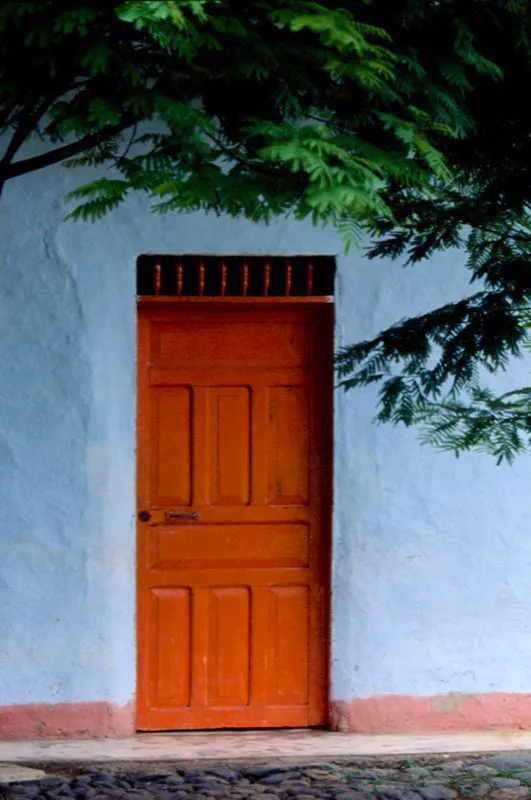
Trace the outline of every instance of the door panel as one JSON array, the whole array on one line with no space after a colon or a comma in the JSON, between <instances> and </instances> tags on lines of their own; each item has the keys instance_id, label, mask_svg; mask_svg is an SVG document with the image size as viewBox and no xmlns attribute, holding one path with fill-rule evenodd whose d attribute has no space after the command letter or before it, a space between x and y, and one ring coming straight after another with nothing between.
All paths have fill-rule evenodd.
<instances>
[{"instance_id":1,"label":"door panel","mask_svg":"<svg viewBox=\"0 0 531 800\"><path fill-rule=\"evenodd\" d=\"M221 587L212 589L211 596L209 622L210 631L209 650L209 673L208 706L228 706L243 707L248 706L250 698L251 638L251 595L249 587Z\"/></svg>"},{"instance_id":2,"label":"door panel","mask_svg":"<svg viewBox=\"0 0 531 800\"><path fill-rule=\"evenodd\" d=\"M138 527L138 729L145 730L319 725L326 721L327 695L330 480L331 307L260 304L234 308L227 304L174 303L171 307L154 302L140 305L138 372L138 511L146 512Z\"/></svg>"},{"instance_id":3,"label":"door panel","mask_svg":"<svg viewBox=\"0 0 531 800\"><path fill-rule=\"evenodd\" d=\"M156 570L191 568L286 567L307 567L309 562L309 529L307 525L269 523L265 524L244 524L234 525L220 524L207 526L198 521L193 528L193 537L188 526L165 525L151 528L150 537L150 568Z\"/></svg>"},{"instance_id":4,"label":"door panel","mask_svg":"<svg viewBox=\"0 0 531 800\"><path fill-rule=\"evenodd\" d=\"M183 368L198 366L217 369L222 358L226 368L257 367L261 369L271 367L307 367L310 361L310 344L309 325L295 320L283 321L278 319L273 328L267 320L262 321L249 319L241 323L234 315L229 329L221 320L219 325L214 321L206 327L201 320L194 319L189 326L178 323L162 321L154 324L152 334L152 350L153 366L172 369L178 364Z\"/></svg>"},{"instance_id":5,"label":"door panel","mask_svg":"<svg viewBox=\"0 0 531 800\"><path fill-rule=\"evenodd\" d=\"M190 657L191 635L191 592L189 588L179 588L152 589L148 608L152 621L152 639L149 644L156 655L155 661L157 667L152 676L150 699L151 705L167 707L184 707L190 705Z\"/></svg>"},{"instance_id":6,"label":"door panel","mask_svg":"<svg viewBox=\"0 0 531 800\"><path fill-rule=\"evenodd\" d=\"M250 429L251 412L249 387L217 387L209 390L208 402L210 407L210 423L208 456L211 464L211 479L210 496L212 505L247 505L250 501L250 462L251 452Z\"/></svg>"},{"instance_id":7,"label":"door panel","mask_svg":"<svg viewBox=\"0 0 531 800\"><path fill-rule=\"evenodd\" d=\"M268 422L267 453L266 458L268 466L268 503L274 505L307 505L309 486L309 454L310 396L311 386L295 386L272 386L268 391Z\"/></svg>"},{"instance_id":8,"label":"door panel","mask_svg":"<svg viewBox=\"0 0 531 800\"><path fill-rule=\"evenodd\" d=\"M309 700L308 689L308 622L309 610L307 586L283 586L281 587L272 587L269 592L269 609L270 623L268 633L270 652L269 662L271 666L268 685L268 702L276 705L299 704L307 704Z\"/></svg>"},{"instance_id":9,"label":"door panel","mask_svg":"<svg viewBox=\"0 0 531 800\"><path fill-rule=\"evenodd\" d=\"M154 506L186 506L190 504L192 483L191 476L192 453L191 448L191 391L189 387L161 387L152 393L152 415L153 425L151 437L152 455L152 472L153 480L151 492L152 502ZM179 459L175 458L175 453L179 453Z\"/></svg>"}]
</instances>

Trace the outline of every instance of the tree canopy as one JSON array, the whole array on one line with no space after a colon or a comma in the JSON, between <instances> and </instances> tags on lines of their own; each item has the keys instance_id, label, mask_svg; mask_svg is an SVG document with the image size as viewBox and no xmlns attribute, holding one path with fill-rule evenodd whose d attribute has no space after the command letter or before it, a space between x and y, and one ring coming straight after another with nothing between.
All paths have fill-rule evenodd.
<instances>
[{"instance_id":1,"label":"tree canopy","mask_svg":"<svg viewBox=\"0 0 531 800\"><path fill-rule=\"evenodd\" d=\"M74 219L98 219L135 190L148 194L154 212L204 210L264 221L281 214L335 225L348 242L367 231L375 238L369 255L423 261L439 250L459 246L466 250L472 279L479 283L469 298L397 324L374 339L343 349L336 363L345 388L380 382L379 419L408 424L421 423L425 439L456 452L478 447L507 460L531 444L531 389L525 388L499 398L481 385L481 372L502 369L526 344L529 316L531 230L529 216L531 164L531 111L527 97L531 76L531 17L528 0L356 0L336 4L301 0L141 0L42 0L0 3L0 124L5 145L0 160L0 189L11 179L62 161L68 166L112 167L72 193ZM35 135L42 140L42 153L25 155L24 144Z\"/></svg>"},{"instance_id":2,"label":"tree canopy","mask_svg":"<svg viewBox=\"0 0 531 800\"><path fill-rule=\"evenodd\" d=\"M345 349L337 361L346 388L380 382L379 420L422 425L422 440L456 453L472 449L493 454L500 463L531 447L531 387L517 387L500 395L488 388L487 375L506 368L514 357L523 355L528 345L531 316L529 305L531 289L531 108L526 99L531 80L531 8L527 1L473 3L440 2L426 12L436 26L438 13L454 15L468 30L481 54L499 67L503 78L491 81L489 75L476 75L472 86L463 88L463 108L473 123L462 137L440 139L438 146L453 177L448 181L434 180L427 191L401 187L391 180L383 194L394 215L374 221L370 230L376 238L369 255L374 258L385 255L415 264L425 260L427 269L433 253L458 246L466 253L472 286L470 297L413 319L404 320L373 339ZM437 60L435 35L431 43ZM393 28L387 18L386 23L392 34Z\"/></svg>"},{"instance_id":3,"label":"tree canopy","mask_svg":"<svg viewBox=\"0 0 531 800\"><path fill-rule=\"evenodd\" d=\"M5 2L0 5L2 61L0 125L16 130L0 164L0 182L56 161L68 159L70 165L113 164L116 173L79 190L74 217L94 219L117 205L132 190L146 191L158 211L204 209L262 220L284 212L325 221L388 214L382 192L391 176L401 184L422 186L431 175L449 176L439 152L431 143L432 134L450 135L466 123L454 98L453 77L442 75L437 92L425 79L418 64L397 53L386 31L373 21L363 21L344 7L309 2L182 0L128 2L123 0L41 0L37 2ZM35 131L52 147L32 159L13 159L27 136ZM444 43L454 70L464 78L470 67L452 51L457 32ZM496 74L496 66L485 63L480 68Z\"/></svg>"}]
</instances>

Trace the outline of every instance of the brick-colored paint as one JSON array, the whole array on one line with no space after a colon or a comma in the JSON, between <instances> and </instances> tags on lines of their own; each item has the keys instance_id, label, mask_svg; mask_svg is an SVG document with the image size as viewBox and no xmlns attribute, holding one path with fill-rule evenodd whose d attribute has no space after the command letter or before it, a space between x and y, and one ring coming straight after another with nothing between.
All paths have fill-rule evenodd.
<instances>
[{"instance_id":1,"label":"brick-colored paint","mask_svg":"<svg viewBox=\"0 0 531 800\"><path fill-rule=\"evenodd\" d=\"M105 702L66 703L56 704L39 703L23 705L0 706L0 738L29 738L74 736L81 737L125 736L133 734L135 729L134 718L134 705L132 701L123 706L116 705Z\"/></svg>"},{"instance_id":2,"label":"brick-colored paint","mask_svg":"<svg viewBox=\"0 0 531 800\"><path fill-rule=\"evenodd\" d=\"M331 728L336 731L359 733L416 733L494 730L531 729L531 694L515 693L492 693L472 694L451 693L422 697L399 695L384 695L345 701L334 701L331 705ZM95 737L132 735L135 730L134 705L132 701L123 706L100 702L0 706L0 738Z\"/></svg>"},{"instance_id":3,"label":"brick-colored paint","mask_svg":"<svg viewBox=\"0 0 531 800\"><path fill-rule=\"evenodd\" d=\"M478 694L450 693L424 697L401 695L384 695L354 699L350 701L336 701L331 703L331 726L333 730L345 732L374 733L410 733L471 731L501 729L531 729L531 694L509 693L484 693Z\"/></svg>"}]
</instances>

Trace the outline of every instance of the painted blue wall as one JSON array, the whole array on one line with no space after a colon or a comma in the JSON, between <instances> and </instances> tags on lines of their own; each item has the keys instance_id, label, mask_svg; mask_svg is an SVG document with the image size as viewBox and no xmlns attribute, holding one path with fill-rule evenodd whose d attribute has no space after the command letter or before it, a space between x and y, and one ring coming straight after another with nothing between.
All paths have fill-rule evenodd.
<instances>
[{"instance_id":1,"label":"painted blue wall","mask_svg":"<svg viewBox=\"0 0 531 800\"><path fill-rule=\"evenodd\" d=\"M144 252L175 253L338 254L337 346L372 334L406 314L421 312L468 291L459 254L449 253L415 269L365 261L354 251L346 258L336 233L282 220L269 227L206 216L160 217L148 214L143 198L137 197L96 225L64 223L61 197L84 178L59 166L20 179L7 187L0 203L0 549L0 705L44 702L107 701L124 705L134 694L134 626L135 316L134 277L136 256ZM530 691L531 628L531 542L528 506L531 463L522 457L513 468L497 467L487 457L468 455L458 460L417 445L414 432L372 425L375 392L367 390L336 396L332 697L339 699L393 693L419 695L451 692ZM519 362L513 371L515 383L528 382L529 363Z\"/></svg>"}]
</instances>

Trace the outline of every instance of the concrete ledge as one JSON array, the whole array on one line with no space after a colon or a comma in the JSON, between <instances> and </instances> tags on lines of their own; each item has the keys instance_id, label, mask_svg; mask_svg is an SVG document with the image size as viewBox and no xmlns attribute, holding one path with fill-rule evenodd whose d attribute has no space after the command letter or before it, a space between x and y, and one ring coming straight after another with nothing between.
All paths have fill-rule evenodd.
<instances>
[{"instance_id":1,"label":"concrete ledge","mask_svg":"<svg viewBox=\"0 0 531 800\"><path fill-rule=\"evenodd\" d=\"M34 764L41 766L73 763L80 764L110 762L217 761L233 762L245 759L264 761L287 759L301 762L305 760L354 758L368 756L418 755L468 753L486 753L531 750L531 732L523 731L424 734L420 735L377 735L345 734L326 731L293 731L156 734L142 734L125 738L103 739L71 739L7 741L0 742L0 761Z\"/></svg>"}]
</instances>

